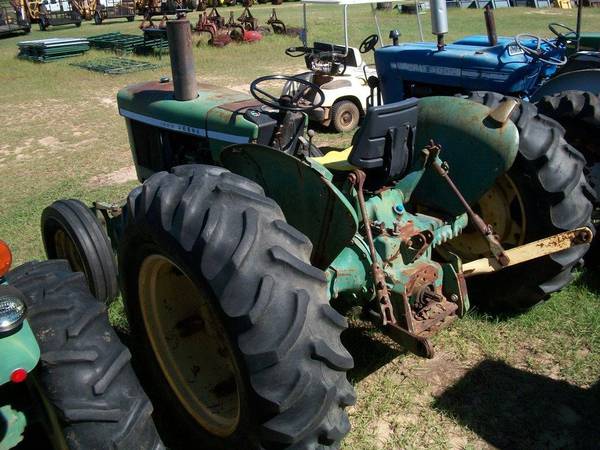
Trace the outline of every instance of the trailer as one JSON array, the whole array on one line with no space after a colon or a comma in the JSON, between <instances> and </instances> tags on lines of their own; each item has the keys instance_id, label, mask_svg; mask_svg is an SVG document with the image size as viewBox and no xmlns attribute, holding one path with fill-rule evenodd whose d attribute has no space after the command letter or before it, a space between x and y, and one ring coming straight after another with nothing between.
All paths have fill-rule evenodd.
<instances>
[{"instance_id":1,"label":"trailer","mask_svg":"<svg viewBox=\"0 0 600 450\"><path fill-rule=\"evenodd\" d=\"M179 13L190 12L194 10L192 3L192 0L142 0L136 4L136 13L143 16L147 20L148 20L155 16L160 16L175 15Z\"/></svg>"},{"instance_id":2,"label":"trailer","mask_svg":"<svg viewBox=\"0 0 600 450\"><path fill-rule=\"evenodd\" d=\"M17 32L22 31L26 34L30 32L31 25L22 3L20 2L5 0L0 0L0 36L8 35Z\"/></svg>"},{"instance_id":3,"label":"trailer","mask_svg":"<svg viewBox=\"0 0 600 450\"><path fill-rule=\"evenodd\" d=\"M134 20L135 14L135 0L96 0L95 6L95 10L93 18L96 25L100 25L104 20L113 19L125 18L130 22Z\"/></svg>"},{"instance_id":4,"label":"trailer","mask_svg":"<svg viewBox=\"0 0 600 450\"><path fill-rule=\"evenodd\" d=\"M73 24L77 27L81 27L82 15L73 5L72 0L44 0L40 5L38 22L40 30L43 31L47 30L51 26L57 26Z\"/></svg>"}]
</instances>

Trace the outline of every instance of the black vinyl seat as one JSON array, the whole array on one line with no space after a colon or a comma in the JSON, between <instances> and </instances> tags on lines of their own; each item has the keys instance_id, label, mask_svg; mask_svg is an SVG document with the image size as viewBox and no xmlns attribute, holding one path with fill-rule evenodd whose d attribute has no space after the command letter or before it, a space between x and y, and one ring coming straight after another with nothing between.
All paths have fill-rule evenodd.
<instances>
[{"instance_id":1,"label":"black vinyl seat","mask_svg":"<svg viewBox=\"0 0 600 450\"><path fill-rule=\"evenodd\" d=\"M376 190L391 180L399 178L404 175L412 162L416 132L418 109L418 99L411 98L399 102L371 107L367 111L366 115L360 128L353 137L352 144L353 148L349 155L348 160L352 165L361 169L366 173L366 187L371 190Z\"/></svg>"}]
</instances>

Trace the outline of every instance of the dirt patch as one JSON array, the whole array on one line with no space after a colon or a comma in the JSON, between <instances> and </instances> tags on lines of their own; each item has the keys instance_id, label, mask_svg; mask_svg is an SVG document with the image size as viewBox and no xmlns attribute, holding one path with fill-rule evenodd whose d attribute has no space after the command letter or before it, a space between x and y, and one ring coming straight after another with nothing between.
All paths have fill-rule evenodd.
<instances>
[{"instance_id":1,"label":"dirt patch","mask_svg":"<svg viewBox=\"0 0 600 450\"><path fill-rule=\"evenodd\" d=\"M447 387L452 385L460 379L467 372L470 367L464 360L461 362L456 361L451 354L444 352L440 352L432 359L428 359L422 360L420 364L415 367L411 370L413 376L428 384L432 395L436 396L442 393Z\"/></svg>"},{"instance_id":2,"label":"dirt patch","mask_svg":"<svg viewBox=\"0 0 600 450\"><path fill-rule=\"evenodd\" d=\"M116 171L106 174L95 176L90 179L87 184L92 187L115 185L116 184L121 184L136 180L137 178L136 172L134 166L129 166L120 169Z\"/></svg>"}]
</instances>

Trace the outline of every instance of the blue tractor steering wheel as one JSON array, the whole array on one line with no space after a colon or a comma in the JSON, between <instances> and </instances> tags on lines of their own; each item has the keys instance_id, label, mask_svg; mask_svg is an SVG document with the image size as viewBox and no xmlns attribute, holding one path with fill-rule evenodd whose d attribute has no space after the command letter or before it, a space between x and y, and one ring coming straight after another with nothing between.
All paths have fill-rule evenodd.
<instances>
[{"instance_id":1,"label":"blue tractor steering wheel","mask_svg":"<svg viewBox=\"0 0 600 450\"><path fill-rule=\"evenodd\" d=\"M520 49L527 55L533 58L550 65L559 66L566 64L567 60L567 56L563 54L561 58L550 56L549 50L542 50L542 44L545 44L555 50L561 49L558 45L548 40L535 35L524 33L526 34L518 34L515 38L515 42ZM533 39L535 42L535 48L532 48L526 45L523 41L527 39Z\"/></svg>"}]
</instances>

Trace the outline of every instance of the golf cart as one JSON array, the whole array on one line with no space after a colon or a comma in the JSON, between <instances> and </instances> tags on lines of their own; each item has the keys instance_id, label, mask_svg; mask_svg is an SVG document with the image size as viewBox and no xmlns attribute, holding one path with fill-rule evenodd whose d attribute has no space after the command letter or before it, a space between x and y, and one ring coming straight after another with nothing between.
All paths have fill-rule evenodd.
<instances>
[{"instance_id":1,"label":"golf cart","mask_svg":"<svg viewBox=\"0 0 600 450\"><path fill-rule=\"evenodd\" d=\"M326 96L322 106L312 111L309 120L328 126L339 132L348 132L358 126L361 118L365 115L370 94L369 77L376 77L376 70L365 63L362 56L374 49L377 44L381 45L382 37L376 13L376 0L303 0L303 31L300 35L302 46L288 48L285 53L291 57L304 57L308 71L295 76L318 85ZM337 44L315 41L311 48L308 44L307 4L326 5L340 5L343 11L343 30L344 44ZM358 48L349 46L348 19L348 5L370 4L372 9L377 32L366 37ZM298 91L299 85L290 82L284 89L284 95L301 95L308 98L312 94Z\"/></svg>"}]
</instances>

